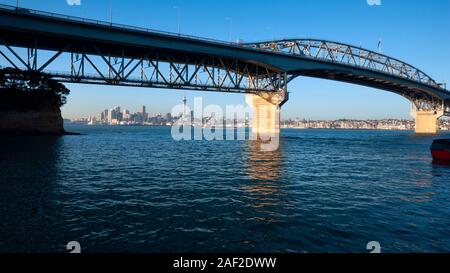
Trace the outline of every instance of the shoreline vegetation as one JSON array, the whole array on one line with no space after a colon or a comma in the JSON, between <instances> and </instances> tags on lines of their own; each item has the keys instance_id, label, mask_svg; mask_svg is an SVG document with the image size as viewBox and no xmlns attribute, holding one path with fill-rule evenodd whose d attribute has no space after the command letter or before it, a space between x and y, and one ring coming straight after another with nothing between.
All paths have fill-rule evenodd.
<instances>
[{"instance_id":1,"label":"shoreline vegetation","mask_svg":"<svg viewBox=\"0 0 450 273\"><path fill-rule=\"evenodd\" d=\"M60 109L67 101L67 96L71 92L64 85L52 79L46 74L35 71L27 71L11 68L0 69L0 135L28 135L32 136L39 135L60 135L75 134L64 131L64 124Z\"/></svg>"}]
</instances>

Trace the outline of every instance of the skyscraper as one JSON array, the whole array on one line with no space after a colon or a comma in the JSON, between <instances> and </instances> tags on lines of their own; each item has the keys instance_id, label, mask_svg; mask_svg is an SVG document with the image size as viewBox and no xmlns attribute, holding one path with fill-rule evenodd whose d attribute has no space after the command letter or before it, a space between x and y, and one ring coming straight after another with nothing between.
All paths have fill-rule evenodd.
<instances>
[{"instance_id":1,"label":"skyscraper","mask_svg":"<svg viewBox=\"0 0 450 273\"><path fill-rule=\"evenodd\" d=\"M107 118L108 123L111 123L113 119L114 119L116 118L115 111L116 110L112 109L108 111L108 120Z\"/></svg>"},{"instance_id":2,"label":"skyscraper","mask_svg":"<svg viewBox=\"0 0 450 273\"><path fill-rule=\"evenodd\" d=\"M146 112L146 106L142 106L142 110L141 111L143 122L146 122L148 120L148 116Z\"/></svg>"},{"instance_id":3,"label":"skyscraper","mask_svg":"<svg viewBox=\"0 0 450 273\"><path fill-rule=\"evenodd\" d=\"M187 115L186 111L187 103L186 95L185 94L183 101L183 108L184 106L183 111L183 116L184 120L186 117L186 113Z\"/></svg>"},{"instance_id":4,"label":"skyscraper","mask_svg":"<svg viewBox=\"0 0 450 273\"><path fill-rule=\"evenodd\" d=\"M107 110L106 108L103 113L103 117L102 121L107 122L108 122L109 112L108 108Z\"/></svg>"},{"instance_id":5,"label":"skyscraper","mask_svg":"<svg viewBox=\"0 0 450 273\"><path fill-rule=\"evenodd\" d=\"M123 119L125 120L129 120L130 118L130 114L129 110L125 109L124 108L123 115Z\"/></svg>"}]
</instances>

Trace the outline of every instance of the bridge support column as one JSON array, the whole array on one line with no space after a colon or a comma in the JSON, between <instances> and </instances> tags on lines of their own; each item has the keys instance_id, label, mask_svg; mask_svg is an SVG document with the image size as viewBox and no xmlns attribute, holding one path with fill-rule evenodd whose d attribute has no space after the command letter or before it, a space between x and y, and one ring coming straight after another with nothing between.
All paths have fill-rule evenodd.
<instances>
[{"instance_id":1,"label":"bridge support column","mask_svg":"<svg viewBox=\"0 0 450 273\"><path fill-rule=\"evenodd\" d=\"M252 133L256 135L271 134L279 134L280 130L280 107L278 103L273 103L258 95L247 95L246 100L247 104L249 104L252 109L252 116L251 123Z\"/></svg>"},{"instance_id":2,"label":"bridge support column","mask_svg":"<svg viewBox=\"0 0 450 273\"><path fill-rule=\"evenodd\" d=\"M285 92L272 93L268 92L257 94L251 94L247 95L246 100L247 104L252 108L251 129L252 134L251 139L260 140L271 143L273 146L266 146L267 150L271 150L273 151L278 149L280 129L280 113L281 107L287 100L287 93Z\"/></svg>"},{"instance_id":3,"label":"bridge support column","mask_svg":"<svg viewBox=\"0 0 450 273\"><path fill-rule=\"evenodd\" d=\"M436 110L429 111L417 110L413 109L412 111L411 109L411 114L415 119L415 132L419 134L437 134L439 130L438 119L444 115L444 111L443 110L439 110L435 111Z\"/></svg>"}]
</instances>

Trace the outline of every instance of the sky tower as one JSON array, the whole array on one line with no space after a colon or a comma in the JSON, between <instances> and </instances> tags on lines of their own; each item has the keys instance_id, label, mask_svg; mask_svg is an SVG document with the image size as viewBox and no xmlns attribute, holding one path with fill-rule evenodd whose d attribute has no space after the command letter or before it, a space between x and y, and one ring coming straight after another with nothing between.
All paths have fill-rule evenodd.
<instances>
[{"instance_id":1,"label":"sky tower","mask_svg":"<svg viewBox=\"0 0 450 273\"><path fill-rule=\"evenodd\" d=\"M183 119L186 119L186 112L187 102L186 95L184 95L183 102Z\"/></svg>"}]
</instances>

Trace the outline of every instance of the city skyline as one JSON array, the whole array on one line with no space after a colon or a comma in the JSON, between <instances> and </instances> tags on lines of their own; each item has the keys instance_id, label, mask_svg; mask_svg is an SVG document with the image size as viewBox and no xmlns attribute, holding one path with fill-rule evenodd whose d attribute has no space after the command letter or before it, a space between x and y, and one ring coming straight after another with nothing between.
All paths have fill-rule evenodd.
<instances>
[{"instance_id":1,"label":"city skyline","mask_svg":"<svg viewBox=\"0 0 450 273\"><path fill-rule=\"evenodd\" d=\"M249 119L236 119L233 121L223 119L223 123L219 122L213 115L209 116L202 116L201 122L194 119L194 110L187 114L186 109L175 116L171 115L174 113L159 113L151 114L147 112L147 108L144 104L137 112L133 112L126 108L119 106L103 110L98 115L74 119L66 119L67 122L91 125L100 125L123 126L135 125L158 126L172 126L183 117L183 124L187 123L193 126L220 127L226 124L227 127L233 124L238 127L249 127ZM294 118L281 119L280 127L286 129L348 129L371 130L407 130L412 131L415 127L415 123L413 119L397 119L393 118L377 119L348 119L344 118L332 120L315 120L298 117ZM441 131L450 131L450 118L443 118L438 123ZM187 107L187 100L184 96L182 103Z\"/></svg>"},{"instance_id":2,"label":"city skyline","mask_svg":"<svg viewBox=\"0 0 450 273\"><path fill-rule=\"evenodd\" d=\"M171 113L164 114L160 113L154 114L148 114L146 105L142 105L137 112L130 111L129 109L118 106L108 109L102 111L96 115L85 118L77 119L74 121L81 121L86 122L92 125L98 124L119 125L139 125L143 124L156 125L154 124L161 125L163 124L166 125L172 124L176 117L172 117Z\"/></svg>"},{"instance_id":3,"label":"city skyline","mask_svg":"<svg viewBox=\"0 0 450 273\"><path fill-rule=\"evenodd\" d=\"M152 3L145 1L136 1L134 6L122 1L112 1L113 22L173 32L177 32L179 24L181 33L226 41L242 39L246 41L264 40L287 37L312 37L339 41L363 47L405 60L427 72L439 82L449 82L450 70L445 60L450 59L450 53L445 46L450 40L448 33L449 21L450 1L435 1L431 4L426 1L383 1L380 6L369 6L366 0L338 1L325 1L326 5L309 0L288 2L290 9L282 9L274 3L268 2L264 5L255 5L251 0L241 3L231 2L226 4L213 1L184 2L175 0ZM341 118L370 119L396 118L409 119L409 102L401 96L376 89L331 81L300 77L289 84L290 100L283 108L282 119L298 117L317 119L337 119ZM72 91L68 98L68 104L61 109L65 118L79 118L96 114L100 110L124 102L131 110L145 103L153 113L168 112L174 105L178 104L183 91L122 87L67 84L68 88ZM64 1L38 1L22 0L19 6L71 15L109 21L109 1L83 1L80 6L70 6ZM188 91L187 96L191 102L194 96L201 96L207 104L231 105L244 104L244 95L207 92L196 92ZM261 15L269 12L283 12L283 17L276 21L270 21ZM2 4L16 5L15 1L1 0ZM302 17L302 25L291 24ZM251 6L254 13L243 12ZM392 24L393 20L398 20L401 24ZM152 11L153 16L148 17L148 11ZM229 28L232 17L233 29ZM316 25L317 19L323 23ZM314 9L321 12L308 12ZM352 18L345 15L351 12ZM194 20L202 16L203 20ZM214 9L214 15L209 12Z\"/></svg>"},{"instance_id":4,"label":"city skyline","mask_svg":"<svg viewBox=\"0 0 450 273\"><path fill-rule=\"evenodd\" d=\"M172 115L172 109L168 109L165 111L152 111L152 108L146 105L142 105L137 108L121 105L107 107L102 110L98 110L94 113L90 115L81 115L73 118L63 117L67 120L78 121L88 121L94 119L102 121L107 119L110 123L112 119L116 119L113 113L117 112L124 115L119 120L124 120L133 119L133 115L141 114L139 118L140 122L145 122L147 118L161 116ZM281 121L286 122L294 120L323 121L337 121L342 120L365 121L399 120L405 120L413 122L414 120L411 116L404 118L393 117L371 118L355 118L349 117L327 118L312 118L299 115L295 116L285 117L281 116ZM176 105L185 105L189 109L194 109L185 94ZM440 120L450 120L449 117L443 116ZM179 116L184 115L180 111ZM112 115L111 117L108 119L108 115ZM203 105L204 108L209 105Z\"/></svg>"}]
</instances>

